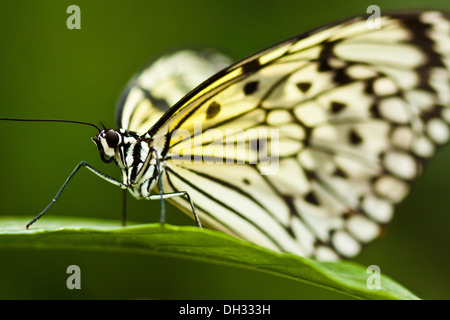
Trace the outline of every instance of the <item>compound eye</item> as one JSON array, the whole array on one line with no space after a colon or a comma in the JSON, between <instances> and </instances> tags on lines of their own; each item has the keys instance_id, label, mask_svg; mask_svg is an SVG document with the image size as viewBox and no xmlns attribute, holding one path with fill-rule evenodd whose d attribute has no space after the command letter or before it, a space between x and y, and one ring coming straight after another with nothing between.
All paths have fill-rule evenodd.
<instances>
[{"instance_id":1,"label":"compound eye","mask_svg":"<svg viewBox=\"0 0 450 320\"><path fill-rule=\"evenodd\" d=\"M109 130L106 134L105 138L107 143L110 148L116 148L119 143L120 139L119 135L116 131L112 130Z\"/></svg>"}]
</instances>

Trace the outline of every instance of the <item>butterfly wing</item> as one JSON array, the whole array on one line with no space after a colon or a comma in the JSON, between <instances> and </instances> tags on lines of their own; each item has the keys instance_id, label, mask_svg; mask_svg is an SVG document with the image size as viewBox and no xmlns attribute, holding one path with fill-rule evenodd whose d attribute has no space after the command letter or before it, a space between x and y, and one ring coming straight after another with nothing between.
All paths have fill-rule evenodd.
<instances>
[{"instance_id":1,"label":"butterfly wing","mask_svg":"<svg viewBox=\"0 0 450 320\"><path fill-rule=\"evenodd\" d=\"M393 217L393 206L406 197L413 182L421 172L424 161L433 155L437 147L448 141L450 116L450 29L449 15L438 12L417 12L381 16L381 29L369 29L364 18L356 18L325 27L287 40L260 52L218 73L186 96L159 119L149 132L156 140L165 141L163 151L164 163L163 192L187 191L192 198L203 223L238 237L269 248L327 260L356 255L364 244L379 236L384 226ZM171 200L189 213L191 208L185 198L178 197Z\"/></svg>"},{"instance_id":2,"label":"butterfly wing","mask_svg":"<svg viewBox=\"0 0 450 320\"><path fill-rule=\"evenodd\" d=\"M143 134L147 132L166 111L190 91L206 79L227 66L231 64L231 60L224 55L212 49L194 50L190 50L186 49L168 54L162 56L152 61L145 66L133 76L120 98L117 107L117 127Z\"/></svg>"}]
</instances>

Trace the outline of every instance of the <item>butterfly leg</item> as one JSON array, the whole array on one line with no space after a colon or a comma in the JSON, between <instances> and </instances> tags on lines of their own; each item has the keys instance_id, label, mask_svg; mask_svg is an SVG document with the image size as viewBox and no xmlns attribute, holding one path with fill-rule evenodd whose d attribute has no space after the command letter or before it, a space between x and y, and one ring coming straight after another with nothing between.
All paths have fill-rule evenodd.
<instances>
[{"instance_id":1,"label":"butterfly leg","mask_svg":"<svg viewBox=\"0 0 450 320\"><path fill-rule=\"evenodd\" d=\"M196 212L195 207L188 192L184 191L178 191L180 192L168 193L160 195L150 195L149 198L151 200L157 200L161 199L161 197L164 199L179 196L186 196L191 206L192 211L195 218L196 223L198 227L202 230L202 228L200 220ZM166 218L162 216L161 219L162 217L161 223L164 224Z\"/></svg>"},{"instance_id":2,"label":"butterfly leg","mask_svg":"<svg viewBox=\"0 0 450 320\"><path fill-rule=\"evenodd\" d=\"M53 199L41 213L40 213L26 225L26 230L35 222L45 214L52 205L56 202L63 191L69 182L71 180L81 167L85 167L98 176L107 181L123 189L127 189L127 186L121 182L97 170L84 161L79 163L66 180L63 185Z\"/></svg>"},{"instance_id":3,"label":"butterfly leg","mask_svg":"<svg viewBox=\"0 0 450 320\"><path fill-rule=\"evenodd\" d=\"M126 203L127 189L123 189L122 194L123 192L122 199L122 209L121 224L123 227L126 226Z\"/></svg>"}]
</instances>

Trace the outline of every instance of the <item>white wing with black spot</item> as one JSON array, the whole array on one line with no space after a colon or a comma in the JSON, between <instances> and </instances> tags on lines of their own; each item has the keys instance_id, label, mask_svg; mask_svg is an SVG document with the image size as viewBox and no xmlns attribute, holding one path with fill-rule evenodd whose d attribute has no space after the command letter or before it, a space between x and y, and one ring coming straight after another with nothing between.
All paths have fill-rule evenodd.
<instances>
[{"instance_id":1,"label":"white wing with black spot","mask_svg":"<svg viewBox=\"0 0 450 320\"><path fill-rule=\"evenodd\" d=\"M232 62L230 58L212 49L195 50L189 49L170 53L162 56L152 61L143 68L131 79L119 100L117 108L117 127L143 134L147 132L166 111L190 91L206 79L227 66Z\"/></svg>"},{"instance_id":2,"label":"white wing with black spot","mask_svg":"<svg viewBox=\"0 0 450 320\"><path fill-rule=\"evenodd\" d=\"M164 192L188 191L199 213L202 223L240 238L273 249L326 260L357 255L363 245L378 237L384 226L393 218L393 207L406 197L414 180L420 175L424 161L433 155L438 147L449 140L450 102L450 15L435 11L383 15L380 29L368 29L365 18L356 18L328 26L287 40L247 58L216 74L183 98L154 124L149 133L157 141L166 141L162 154L164 170L163 179ZM179 197L170 199L189 214L191 209L186 198ZM127 109L128 99L122 111L122 124L134 123ZM128 130L143 129L148 122L141 119L136 126L127 125Z\"/></svg>"}]
</instances>

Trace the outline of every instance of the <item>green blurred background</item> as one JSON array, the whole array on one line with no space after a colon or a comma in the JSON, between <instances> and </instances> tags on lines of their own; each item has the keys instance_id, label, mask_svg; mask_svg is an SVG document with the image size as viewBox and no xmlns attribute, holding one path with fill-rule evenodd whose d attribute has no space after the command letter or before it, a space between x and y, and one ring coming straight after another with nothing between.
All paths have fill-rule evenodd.
<instances>
[{"instance_id":1,"label":"green blurred background","mask_svg":"<svg viewBox=\"0 0 450 320\"><path fill-rule=\"evenodd\" d=\"M384 10L427 7L450 10L450 3L442 0L400 1L275 1L271 0L245 1L241 0L221 1L180 0L152 1L2 1L0 5L0 117L59 118L89 121L115 127L115 104L124 86L132 75L144 62L166 50L188 46L210 46L220 49L235 59L240 59L256 51L295 34L350 16L364 14L368 5L375 4ZM51 250L1 249L0 254L0 299L75 299L79 298L96 299L146 298L153 299L343 299L343 295L278 277L225 266L160 257L109 253ZM450 148L444 148L429 164L406 201L400 205L386 235L369 246L355 260L364 265L378 264L382 273L390 276L421 297L429 299L450 299L449 264ZM0 143L2 147L0 165L0 216L33 216L46 206L76 164L83 160L108 174L119 177L119 171L115 166L102 163L90 137L96 133L88 127L61 124L15 123L1 122L0 127ZM47 214L110 219L116 219L119 225L121 191L83 169L72 182L60 200ZM156 222L159 218L159 202L136 201L129 196L128 215L130 220L143 223ZM67 290L66 285L66 267L73 263L81 267L82 290ZM77 4L81 10L81 30L66 29L67 6ZM171 206L167 219L170 224L195 225L192 221Z\"/></svg>"}]
</instances>

